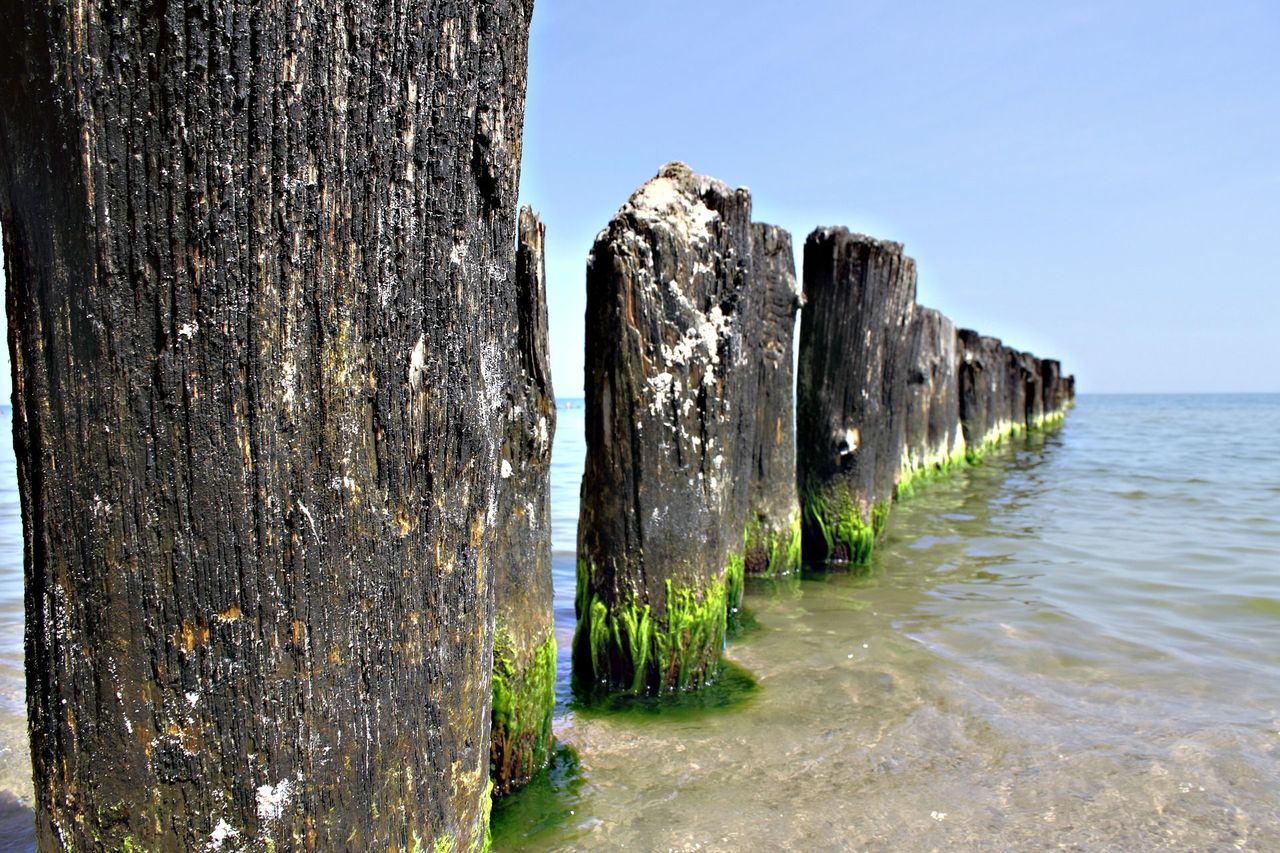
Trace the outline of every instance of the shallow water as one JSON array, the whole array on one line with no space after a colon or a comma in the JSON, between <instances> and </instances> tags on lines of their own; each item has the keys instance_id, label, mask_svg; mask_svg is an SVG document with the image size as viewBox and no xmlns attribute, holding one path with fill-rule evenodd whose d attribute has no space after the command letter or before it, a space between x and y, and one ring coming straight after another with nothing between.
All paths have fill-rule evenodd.
<instances>
[{"instance_id":1,"label":"shallow water","mask_svg":"<svg viewBox=\"0 0 1280 853\"><path fill-rule=\"evenodd\" d=\"M1072 848L1095 850L1176 849L1280 849L1280 462L1275 452L1280 397L1085 397L1058 434L1017 445L920 492L893 513L887 542L864 574L823 574L750 588L745 604L759 626L730 645L729 655L759 682L731 711L615 715L574 711L566 675L572 626L573 522L582 452L581 411L561 411L553 479L561 678L556 733L564 748L550 774L528 791L497 804L494 849L750 850Z\"/></svg>"},{"instance_id":2,"label":"shallow water","mask_svg":"<svg viewBox=\"0 0 1280 853\"><path fill-rule=\"evenodd\" d=\"M1280 849L1280 498L1280 396L1263 397L1084 397L1058 434L996 454L983 465L922 489L892 515L888 539L865 574L821 574L749 588L746 603L756 625L730 644L729 657L754 677L755 689L732 679L704 711L696 707L604 713L572 709L567 657L573 628L574 541L583 450L581 405L561 410L552 470L557 632L560 648L556 734L564 745L550 774L494 809L495 849L777 850L892 849ZM30 793L21 672L21 536L11 447L0 441L0 849L27 849Z\"/></svg>"}]
</instances>

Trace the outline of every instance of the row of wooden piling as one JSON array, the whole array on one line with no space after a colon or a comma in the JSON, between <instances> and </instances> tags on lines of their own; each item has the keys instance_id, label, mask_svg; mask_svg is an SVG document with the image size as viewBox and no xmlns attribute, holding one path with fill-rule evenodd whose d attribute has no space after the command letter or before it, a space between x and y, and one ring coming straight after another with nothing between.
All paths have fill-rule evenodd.
<instances>
[{"instance_id":1,"label":"row of wooden piling","mask_svg":"<svg viewBox=\"0 0 1280 853\"><path fill-rule=\"evenodd\" d=\"M916 303L916 267L901 245L836 228L817 228L804 243L803 295L797 286L790 235L781 228L751 221L751 195L672 162L636 191L597 238L588 260L586 327L586 458L579 514L573 672L578 691L651 694L700 688L716 677L726 634L740 605L745 574L774 575L796 571L803 560L817 564L866 562L881 536L893 500L909 494L923 479L972 462L1007 437L1057 423L1074 398L1074 381L1058 365L955 326L946 316ZM549 538L524 537L536 559L514 548L505 557L546 574L530 585L519 571L499 572L498 617L502 656L495 651L494 771L497 790L508 791L536 769L546 752L554 682L538 652L550 636L548 619L529 617L529 589L542 590L538 606L549 612ZM527 413L521 429L530 434L553 420L549 386L530 368ZM523 275L541 274L541 226L524 212L520 230ZM507 513L501 523L527 530L548 530L545 502ZM546 456L535 484L514 476L503 483L519 500L546 482ZM525 690L524 710L511 714L511 684L534 684L538 695ZM796 312L801 315L798 374L792 374Z\"/></svg>"}]
</instances>

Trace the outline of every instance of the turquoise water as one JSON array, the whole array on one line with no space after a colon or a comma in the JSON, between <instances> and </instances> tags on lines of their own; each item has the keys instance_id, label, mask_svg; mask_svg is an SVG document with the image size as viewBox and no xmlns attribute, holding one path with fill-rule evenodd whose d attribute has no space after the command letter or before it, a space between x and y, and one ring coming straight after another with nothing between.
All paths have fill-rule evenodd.
<instances>
[{"instance_id":1,"label":"turquoise water","mask_svg":"<svg viewBox=\"0 0 1280 853\"><path fill-rule=\"evenodd\" d=\"M601 713L572 707L567 656L573 629L574 540L583 449L581 404L560 411L552 470L557 634L560 650L556 735L563 745L551 773L494 809L495 850L633 849L637 850L1040 849L1280 849L1280 462L1280 396L1085 397L1054 436L1015 445L945 482L932 484L893 512L886 543L865 573L815 575L749 588L746 602L756 626L730 645L729 655L751 678L729 682L719 707ZM11 448L0 454L0 837L24 850L30 814L14 803L30 796L21 677L21 543Z\"/></svg>"}]
</instances>

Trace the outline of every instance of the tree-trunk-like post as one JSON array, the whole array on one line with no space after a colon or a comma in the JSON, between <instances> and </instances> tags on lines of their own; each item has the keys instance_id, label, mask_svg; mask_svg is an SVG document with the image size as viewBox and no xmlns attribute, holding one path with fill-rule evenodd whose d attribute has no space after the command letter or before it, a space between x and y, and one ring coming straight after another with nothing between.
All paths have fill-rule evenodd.
<instances>
[{"instance_id":1,"label":"tree-trunk-like post","mask_svg":"<svg viewBox=\"0 0 1280 853\"><path fill-rule=\"evenodd\" d=\"M544 248L545 228L528 207L520 211L516 263L517 301L517 355L507 437L502 450L496 520L495 565L496 620L494 650L491 768L496 793L505 794L527 782L548 761L555 686L556 648L554 635L549 476L556 417L548 350Z\"/></svg>"},{"instance_id":2,"label":"tree-trunk-like post","mask_svg":"<svg viewBox=\"0 0 1280 853\"><path fill-rule=\"evenodd\" d=\"M1021 359L1022 377L1024 385L1024 397L1025 403L1024 420L1028 431L1037 431L1043 428L1044 422L1043 393L1043 381L1041 373L1040 360L1030 353L1021 353Z\"/></svg>"},{"instance_id":3,"label":"tree-trunk-like post","mask_svg":"<svg viewBox=\"0 0 1280 853\"><path fill-rule=\"evenodd\" d=\"M969 462L978 462L987 451L1001 442L1007 436L1010 408L1007 397L1008 372L1005 348L999 340L967 329L961 329L959 333L961 353L960 370L960 413L966 448L966 456Z\"/></svg>"},{"instance_id":4,"label":"tree-trunk-like post","mask_svg":"<svg viewBox=\"0 0 1280 853\"><path fill-rule=\"evenodd\" d=\"M1065 415L1064 396L1062 386L1061 365L1058 360L1050 359L1044 359L1040 361L1041 377L1041 387L1045 422L1046 426L1055 426L1061 423Z\"/></svg>"},{"instance_id":5,"label":"tree-trunk-like post","mask_svg":"<svg viewBox=\"0 0 1280 853\"><path fill-rule=\"evenodd\" d=\"M744 564L747 574L771 576L793 572L800 564L800 525L795 466L793 345L796 315L801 303L790 234L779 227L753 222L751 297L756 300L759 332L756 340L746 342L757 372L754 436L750 462L750 490L744 550Z\"/></svg>"},{"instance_id":6,"label":"tree-trunk-like post","mask_svg":"<svg viewBox=\"0 0 1280 853\"><path fill-rule=\"evenodd\" d=\"M1006 395L1008 403L1006 418L1009 425L1008 430L1011 436L1024 435L1029 426L1026 419L1027 407L1027 385L1025 371L1024 353L1005 346Z\"/></svg>"},{"instance_id":7,"label":"tree-trunk-like post","mask_svg":"<svg viewBox=\"0 0 1280 853\"><path fill-rule=\"evenodd\" d=\"M821 228L810 234L805 244L803 270L805 307L802 312L797 387L797 464L802 513L802 540L805 560L866 563L886 521L901 463L907 393L896 385L915 297L915 265L898 243L878 240L840 228Z\"/></svg>"},{"instance_id":8,"label":"tree-trunk-like post","mask_svg":"<svg viewBox=\"0 0 1280 853\"><path fill-rule=\"evenodd\" d=\"M1062 387L1061 392L1061 404L1064 412L1070 408L1074 407L1076 398L1075 385L1075 376L1072 374L1061 378Z\"/></svg>"},{"instance_id":9,"label":"tree-trunk-like post","mask_svg":"<svg viewBox=\"0 0 1280 853\"><path fill-rule=\"evenodd\" d=\"M28 701L41 849L465 849L486 844L493 595L491 551L504 410L512 374L514 212L523 114L529 0L394 5L369 1L52 4L12 1L0 6L0 210L7 265L15 434L25 533Z\"/></svg>"},{"instance_id":10,"label":"tree-trunk-like post","mask_svg":"<svg viewBox=\"0 0 1280 853\"><path fill-rule=\"evenodd\" d=\"M597 239L588 261L586 328L586 463L582 486L578 544L577 629L572 653L579 686L649 693L700 686L713 675L725 640L727 613L741 596L743 540L756 373L744 351L755 327L750 294L752 242L749 193L692 173L684 164L670 164L633 194Z\"/></svg>"},{"instance_id":11,"label":"tree-trunk-like post","mask_svg":"<svg viewBox=\"0 0 1280 853\"><path fill-rule=\"evenodd\" d=\"M911 320L905 352L905 380L908 391L902 464L896 494L898 498L907 498L920 483L948 471L956 464L963 461L965 445L960 419L959 376L959 341L954 323L939 311L917 306Z\"/></svg>"}]
</instances>

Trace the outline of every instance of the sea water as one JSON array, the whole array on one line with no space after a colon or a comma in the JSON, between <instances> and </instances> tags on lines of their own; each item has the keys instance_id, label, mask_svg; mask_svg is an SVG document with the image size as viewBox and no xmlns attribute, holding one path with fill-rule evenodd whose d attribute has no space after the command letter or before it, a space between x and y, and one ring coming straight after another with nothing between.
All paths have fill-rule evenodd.
<instances>
[{"instance_id":1,"label":"sea water","mask_svg":"<svg viewBox=\"0 0 1280 853\"><path fill-rule=\"evenodd\" d=\"M818 572L747 588L747 629L729 644L728 656L738 668L709 702L652 703L620 711L577 707L569 680L576 524L584 447L582 402L561 408L552 465L552 511L559 665L555 763L528 790L496 803L494 850L966 850L1063 848L1091 850L1208 849L1280 850L1280 396L1083 396L1059 432L1010 445L895 507L884 544L864 571ZM0 448L0 843L29 850L31 817L21 661L22 555L12 449Z\"/></svg>"},{"instance_id":2,"label":"sea water","mask_svg":"<svg viewBox=\"0 0 1280 853\"><path fill-rule=\"evenodd\" d=\"M1213 849L1280 850L1280 396L1083 396L1059 432L1010 445L895 507L884 544L864 571L808 574L786 581L749 585L744 604L754 627L729 645L727 656L757 681L734 707L618 714L575 707L568 677L573 618L575 523L584 450L582 406L560 412L552 476L554 560L560 679L555 734L562 745L550 773L494 809L495 850L770 850Z\"/></svg>"}]
</instances>

